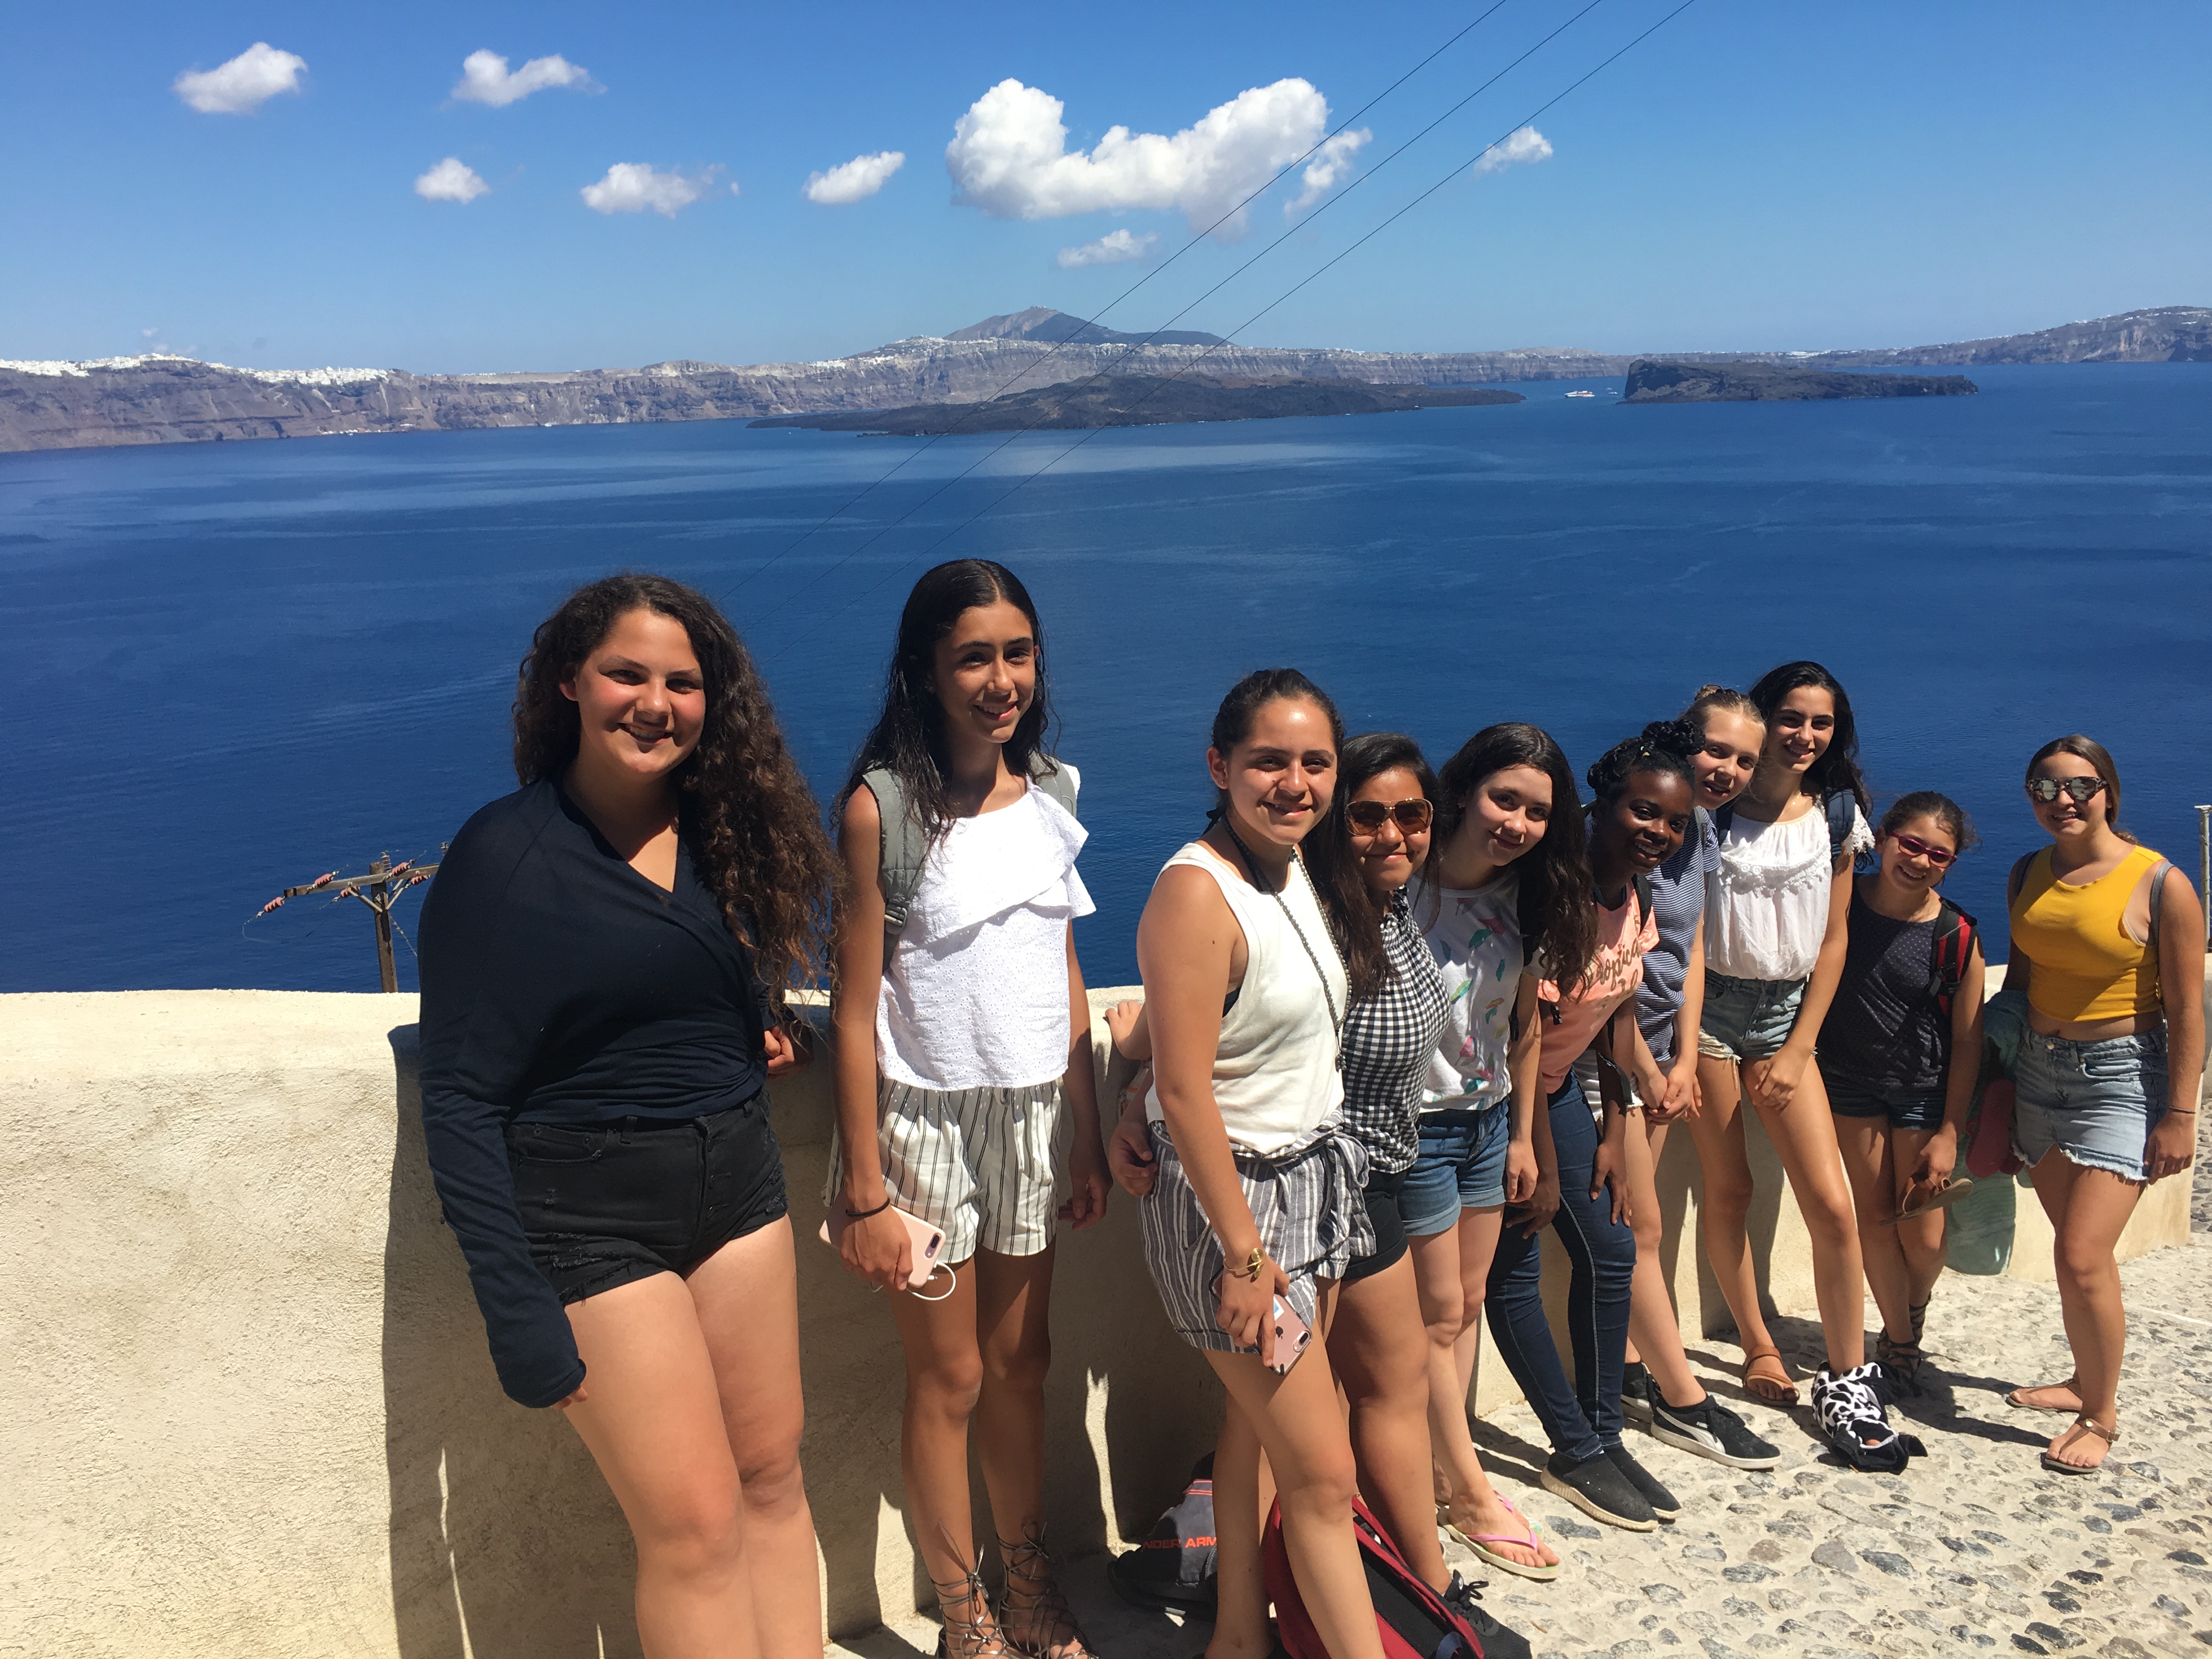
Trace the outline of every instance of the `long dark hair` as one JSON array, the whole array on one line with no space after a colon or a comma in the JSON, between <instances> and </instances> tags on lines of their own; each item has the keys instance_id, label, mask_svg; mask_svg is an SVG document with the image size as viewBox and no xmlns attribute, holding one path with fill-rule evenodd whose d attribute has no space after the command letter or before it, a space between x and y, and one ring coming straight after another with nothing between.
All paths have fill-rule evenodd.
<instances>
[{"instance_id":1,"label":"long dark hair","mask_svg":"<svg viewBox=\"0 0 2212 1659\"><path fill-rule=\"evenodd\" d=\"M1840 790L1849 790L1863 812L1870 811L1871 799L1857 763L1858 740L1850 701L1842 686L1821 665L1807 659L1778 665L1761 677L1749 690L1748 697L1771 731L1776 712L1791 690L1810 687L1826 690L1832 697L1835 723L1829 745L1805 774L1804 788L1824 798Z\"/></svg>"},{"instance_id":2,"label":"long dark hair","mask_svg":"<svg viewBox=\"0 0 2212 1659\"><path fill-rule=\"evenodd\" d=\"M1640 734L1615 744L1589 768L1584 776L1593 792L1595 804L1605 806L1618 799L1634 773L1677 775L1694 792L1695 778L1688 757L1703 746L1702 729L1685 719L1649 723Z\"/></svg>"},{"instance_id":3,"label":"long dark hair","mask_svg":"<svg viewBox=\"0 0 2212 1659\"><path fill-rule=\"evenodd\" d=\"M2063 753L2089 763L2105 784L2102 793L2107 824L2122 839L2132 843L2137 839L2118 824L2121 802L2121 784L2117 765L2108 750L2100 744L2084 734L2075 733L2056 738L2044 744L2030 757L2024 776L2031 780L2041 762L2053 755Z\"/></svg>"},{"instance_id":4,"label":"long dark hair","mask_svg":"<svg viewBox=\"0 0 2212 1659\"><path fill-rule=\"evenodd\" d=\"M1342 719L1334 702L1308 677L1293 668L1255 670L1234 685L1219 705L1210 732L1210 745L1225 759L1249 737L1259 710L1277 700L1307 701L1323 711L1339 760L1339 776L1328 811L1300 842L1299 853L1346 962L1349 999L1356 1000L1372 995L1387 975L1387 956L1380 931L1380 913L1355 866L1343 828L1341 770L1346 744ZM1229 806L1224 791L1215 809L1225 819Z\"/></svg>"},{"instance_id":5,"label":"long dark hair","mask_svg":"<svg viewBox=\"0 0 2212 1659\"><path fill-rule=\"evenodd\" d=\"M1525 963L1544 955L1549 976L1563 986L1579 982L1596 954L1597 935L1585 828L1571 767L1555 740L1534 725L1510 721L1486 727L1469 738L1440 770L1431 857L1423 877L1433 886L1443 849L1464 823L1468 799L1485 779L1506 768L1526 765L1546 772L1553 785L1553 805L1543 836L1535 847L1514 860L1522 914L1541 917L1534 939L1522 939Z\"/></svg>"},{"instance_id":6,"label":"long dark hair","mask_svg":"<svg viewBox=\"0 0 2212 1659\"><path fill-rule=\"evenodd\" d=\"M763 683L732 626L709 599L689 586L659 576L624 573L579 587L538 628L522 663L513 713L514 769L523 784L562 777L576 758L581 732L579 707L560 690L626 614L641 609L672 618L684 629L702 670L708 708L698 746L675 771L680 826L702 878L721 902L726 923L752 950L762 981L773 988L812 978L821 960L830 902L842 871L823 831L819 807L787 746Z\"/></svg>"},{"instance_id":7,"label":"long dark hair","mask_svg":"<svg viewBox=\"0 0 2212 1659\"><path fill-rule=\"evenodd\" d=\"M1018 577L1000 563L980 559L959 559L932 568L917 580L902 612L880 714L860 748L838 800L842 805L870 769L883 768L896 777L928 841L944 835L954 818L945 780L951 762L944 738L944 711L935 687L936 647L968 611L1004 601L1013 605L1027 617L1035 649L1036 679L1033 700L1005 745L1005 764L1015 775L1031 775L1052 721L1042 630L1036 606Z\"/></svg>"}]
</instances>

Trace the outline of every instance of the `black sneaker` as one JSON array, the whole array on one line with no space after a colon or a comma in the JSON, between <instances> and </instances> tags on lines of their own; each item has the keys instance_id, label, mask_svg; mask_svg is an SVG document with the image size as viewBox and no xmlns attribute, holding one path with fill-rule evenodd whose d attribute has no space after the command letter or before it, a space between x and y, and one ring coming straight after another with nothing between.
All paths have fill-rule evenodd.
<instances>
[{"instance_id":1,"label":"black sneaker","mask_svg":"<svg viewBox=\"0 0 2212 1659\"><path fill-rule=\"evenodd\" d=\"M1672 1522L1680 1514L1680 1503L1668 1488L1638 1464L1622 1445L1617 1443L1607 1449L1607 1455L1615 1468L1644 1498L1655 1517L1661 1522Z\"/></svg>"},{"instance_id":2,"label":"black sneaker","mask_svg":"<svg viewBox=\"0 0 2212 1659\"><path fill-rule=\"evenodd\" d=\"M1483 1659L1531 1659L1532 1649L1527 1638L1499 1622L1480 1606L1480 1592L1486 1581L1468 1583L1455 1570L1442 1598L1452 1610L1465 1619L1478 1638Z\"/></svg>"},{"instance_id":3,"label":"black sneaker","mask_svg":"<svg viewBox=\"0 0 2212 1659\"><path fill-rule=\"evenodd\" d=\"M1654 1420L1655 1405L1658 1394L1647 1368L1639 1362L1627 1362L1624 1369L1620 1401L1624 1419L1628 1422L1650 1429Z\"/></svg>"},{"instance_id":4,"label":"black sneaker","mask_svg":"<svg viewBox=\"0 0 2212 1659\"><path fill-rule=\"evenodd\" d=\"M1778 1448L1753 1434L1736 1414L1710 1396L1696 1405L1679 1407L1659 1400L1650 1431L1662 1443L1734 1468L1771 1469L1781 1461Z\"/></svg>"},{"instance_id":5,"label":"black sneaker","mask_svg":"<svg viewBox=\"0 0 2212 1659\"><path fill-rule=\"evenodd\" d=\"M1571 1503L1596 1521L1626 1530L1655 1531L1658 1523L1650 1504L1605 1452L1601 1451L1578 1463L1556 1454L1547 1464L1540 1478L1545 1489Z\"/></svg>"}]
</instances>

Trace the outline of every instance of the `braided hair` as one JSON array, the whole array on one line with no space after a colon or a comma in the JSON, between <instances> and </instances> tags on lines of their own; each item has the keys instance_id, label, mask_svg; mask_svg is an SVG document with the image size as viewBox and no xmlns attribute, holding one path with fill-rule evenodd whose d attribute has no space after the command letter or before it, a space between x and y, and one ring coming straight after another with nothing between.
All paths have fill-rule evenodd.
<instances>
[{"instance_id":1,"label":"braided hair","mask_svg":"<svg viewBox=\"0 0 2212 1659\"><path fill-rule=\"evenodd\" d=\"M1626 787L1631 775L1637 773L1678 775L1694 793L1695 779L1688 757L1703 744L1703 734L1698 726L1684 718L1650 723L1640 734L1616 744L1587 769L1585 776L1597 805L1605 805L1617 799Z\"/></svg>"}]
</instances>

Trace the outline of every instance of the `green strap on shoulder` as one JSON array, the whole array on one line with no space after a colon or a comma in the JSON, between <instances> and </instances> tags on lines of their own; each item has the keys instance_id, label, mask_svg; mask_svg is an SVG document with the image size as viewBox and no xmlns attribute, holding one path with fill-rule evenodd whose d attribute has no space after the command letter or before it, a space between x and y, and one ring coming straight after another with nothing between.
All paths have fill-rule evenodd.
<instances>
[{"instance_id":1,"label":"green strap on shoulder","mask_svg":"<svg viewBox=\"0 0 2212 1659\"><path fill-rule=\"evenodd\" d=\"M884 965L889 966L890 947L904 927L913 899L918 893L931 842L915 813L907 793L893 772L880 767L864 771L861 780L877 799L881 826L878 883L885 902L886 950ZM1031 777L1036 786L1072 816L1077 816L1077 784L1072 771L1041 752L1031 759Z\"/></svg>"}]
</instances>

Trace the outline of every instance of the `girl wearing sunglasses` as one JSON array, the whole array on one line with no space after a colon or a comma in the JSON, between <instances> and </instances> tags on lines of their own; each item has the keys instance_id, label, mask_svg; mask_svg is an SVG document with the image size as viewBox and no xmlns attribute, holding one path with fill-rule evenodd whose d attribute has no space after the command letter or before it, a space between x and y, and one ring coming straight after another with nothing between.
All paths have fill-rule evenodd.
<instances>
[{"instance_id":1,"label":"girl wearing sunglasses","mask_svg":"<svg viewBox=\"0 0 2212 1659\"><path fill-rule=\"evenodd\" d=\"M1884 1322L1876 1355L1891 1381L1916 1392L1929 1298L1944 1265L1945 1212L1926 1206L1948 1186L1958 1161L1960 1131L1973 1103L1981 1048L1984 963L1973 919L1942 900L1939 884L1976 837L1963 810L1940 793L1917 792L1903 796L1886 813L1875 838L1879 868L1855 879L1844 968L1820 1034L1820 1064L1843 1158L1854 1195L1865 1275ZM1917 1208L1926 1212L1899 1221L1900 1213Z\"/></svg>"},{"instance_id":2,"label":"girl wearing sunglasses","mask_svg":"<svg viewBox=\"0 0 2212 1659\"><path fill-rule=\"evenodd\" d=\"M2055 1232L2055 1267L2075 1372L2063 1382L2014 1391L2009 1404L2075 1416L2042 1455L2045 1468L2082 1474L2099 1469L2118 1435L2117 1393L2126 1331L2114 1248L2146 1184L2185 1170L2191 1164L2204 1048L2203 1006L2204 920L2198 896L2179 871L2118 826L2121 788L2113 760L2101 744L2077 733L2047 743L2031 758L2026 780L2030 805L2052 845L2021 860L2009 873L2008 893L2013 954L2005 990L2026 994L2028 1030L2016 1057L2014 1139Z\"/></svg>"}]
</instances>

